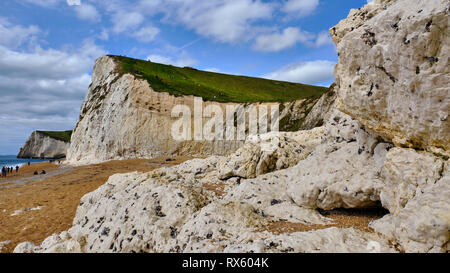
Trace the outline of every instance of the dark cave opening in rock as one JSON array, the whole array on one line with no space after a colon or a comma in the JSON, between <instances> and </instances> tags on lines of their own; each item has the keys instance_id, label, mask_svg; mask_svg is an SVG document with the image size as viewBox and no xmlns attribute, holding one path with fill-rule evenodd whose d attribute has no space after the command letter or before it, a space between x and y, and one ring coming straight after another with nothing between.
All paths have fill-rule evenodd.
<instances>
[{"instance_id":1,"label":"dark cave opening in rock","mask_svg":"<svg viewBox=\"0 0 450 273\"><path fill-rule=\"evenodd\" d=\"M333 226L345 228L348 228L352 227L360 230L370 232L374 231L368 226L371 222L382 218L390 213L387 209L383 208L379 201L375 206L366 208L352 208L348 209L342 208L331 210L326 210L318 209L318 212L323 216L329 218L333 220L335 224Z\"/></svg>"},{"instance_id":2,"label":"dark cave opening in rock","mask_svg":"<svg viewBox=\"0 0 450 273\"><path fill-rule=\"evenodd\" d=\"M382 207L379 201L375 206L367 208L358 208L346 209L342 208L331 210L326 210L318 209L318 213L332 221L326 224L312 224L296 223L284 221L280 221L274 222L263 228L257 230L257 232L269 231L274 234L288 234L298 232L304 232L324 229L336 227L337 228L353 228L365 232L372 233L375 231L368 225L373 221L380 219L389 213L389 211Z\"/></svg>"}]
</instances>

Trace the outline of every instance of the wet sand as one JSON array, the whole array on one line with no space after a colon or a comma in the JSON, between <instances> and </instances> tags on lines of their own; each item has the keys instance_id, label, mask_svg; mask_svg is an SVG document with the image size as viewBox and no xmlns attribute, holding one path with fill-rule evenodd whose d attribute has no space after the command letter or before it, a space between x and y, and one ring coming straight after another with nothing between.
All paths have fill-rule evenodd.
<instances>
[{"instance_id":1,"label":"wet sand","mask_svg":"<svg viewBox=\"0 0 450 273\"><path fill-rule=\"evenodd\" d=\"M49 163L39 163L28 166L23 166L18 173L12 173L5 179L0 179L0 242L11 241L4 245L3 252L12 252L17 244L26 241L30 241L36 244L40 243L47 237L55 233L59 233L71 227L81 197L103 185L111 175L118 173L127 173L136 171L147 172L162 167L176 165L193 158L180 157L167 163L166 158L148 159L138 159L119 161L112 161L100 164L76 167L72 167ZM42 169L46 171L47 175L32 175L37 170L40 174Z\"/></svg>"}]
</instances>

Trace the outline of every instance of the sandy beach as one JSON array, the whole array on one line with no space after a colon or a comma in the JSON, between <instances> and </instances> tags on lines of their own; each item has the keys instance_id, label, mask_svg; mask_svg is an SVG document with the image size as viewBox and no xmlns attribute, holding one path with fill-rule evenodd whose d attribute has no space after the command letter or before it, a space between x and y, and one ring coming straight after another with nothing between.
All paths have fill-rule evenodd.
<instances>
[{"instance_id":1,"label":"sandy beach","mask_svg":"<svg viewBox=\"0 0 450 273\"><path fill-rule=\"evenodd\" d=\"M192 158L180 157L166 162L166 158L148 159L138 159L119 161L112 161L100 164L76 167L47 163L37 163L30 166L23 166L18 173L12 173L5 179L0 179L0 252L12 252L17 244L26 241L30 241L36 244L40 243L47 237L55 233L61 232L70 228L80 199L86 194L93 191L106 182L111 175L118 173L126 173L135 171L146 172L162 167L176 165ZM42 169L46 171L47 175L33 175L36 170L41 174Z\"/></svg>"}]
</instances>

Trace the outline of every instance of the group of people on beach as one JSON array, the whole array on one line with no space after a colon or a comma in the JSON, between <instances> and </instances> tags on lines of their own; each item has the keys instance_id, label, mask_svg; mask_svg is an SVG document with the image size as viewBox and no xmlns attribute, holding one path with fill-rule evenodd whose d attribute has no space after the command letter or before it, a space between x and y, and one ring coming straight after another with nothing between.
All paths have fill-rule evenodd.
<instances>
[{"instance_id":1,"label":"group of people on beach","mask_svg":"<svg viewBox=\"0 0 450 273\"><path fill-rule=\"evenodd\" d=\"M5 177L6 178L8 173L12 173L14 170L14 168L12 167L7 167L3 166L2 169L2 177ZM19 170L19 166L16 166L15 168L16 172L17 174Z\"/></svg>"}]
</instances>

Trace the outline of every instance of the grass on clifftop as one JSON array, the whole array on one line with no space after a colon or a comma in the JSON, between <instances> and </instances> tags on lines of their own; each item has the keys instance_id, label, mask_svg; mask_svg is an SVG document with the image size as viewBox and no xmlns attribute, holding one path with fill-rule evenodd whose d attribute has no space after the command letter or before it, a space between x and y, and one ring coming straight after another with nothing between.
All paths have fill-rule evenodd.
<instances>
[{"instance_id":1,"label":"grass on clifftop","mask_svg":"<svg viewBox=\"0 0 450 273\"><path fill-rule=\"evenodd\" d=\"M58 140L66 142L70 142L72 133L73 131L71 130L69 131L37 131L37 132L52 138Z\"/></svg>"},{"instance_id":2,"label":"grass on clifftop","mask_svg":"<svg viewBox=\"0 0 450 273\"><path fill-rule=\"evenodd\" d=\"M277 81L251 77L230 75L225 74L202 71L187 67L183 68L120 56L116 56L108 55L120 63L120 73L130 73L141 78L146 79L154 90L160 92L167 92L172 95L176 96L189 95L199 96L208 101L244 103L263 102L286 102L299 99L312 98L317 98L328 91L328 88L288 82Z\"/></svg>"}]
</instances>

